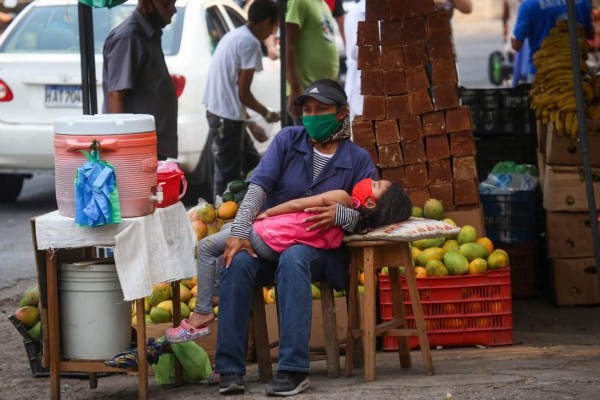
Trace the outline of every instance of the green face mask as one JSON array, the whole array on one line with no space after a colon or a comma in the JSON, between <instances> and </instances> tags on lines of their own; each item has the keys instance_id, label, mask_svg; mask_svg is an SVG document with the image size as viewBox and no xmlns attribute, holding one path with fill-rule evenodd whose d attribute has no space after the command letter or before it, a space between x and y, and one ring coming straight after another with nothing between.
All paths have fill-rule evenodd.
<instances>
[{"instance_id":1,"label":"green face mask","mask_svg":"<svg viewBox=\"0 0 600 400\"><path fill-rule=\"evenodd\" d=\"M342 123L337 120L336 113L327 114L308 116L303 116L302 118L303 124L311 138L316 141L321 141L326 139L329 137L341 127Z\"/></svg>"}]
</instances>

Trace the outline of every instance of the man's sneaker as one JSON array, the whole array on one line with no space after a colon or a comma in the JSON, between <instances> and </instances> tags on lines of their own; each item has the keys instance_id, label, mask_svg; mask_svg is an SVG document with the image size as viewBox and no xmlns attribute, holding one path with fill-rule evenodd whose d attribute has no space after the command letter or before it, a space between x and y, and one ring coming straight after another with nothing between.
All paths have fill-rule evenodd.
<instances>
[{"instance_id":1,"label":"man's sneaker","mask_svg":"<svg viewBox=\"0 0 600 400\"><path fill-rule=\"evenodd\" d=\"M288 371L278 371L274 380L271 381L266 387L266 391L267 395L282 396L291 396L300 393L309 387L308 373Z\"/></svg>"},{"instance_id":2,"label":"man's sneaker","mask_svg":"<svg viewBox=\"0 0 600 400\"><path fill-rule=\"evenodd\" d=\"M243 393L245 389L244 387L243 378L241 374L229 373L221 373L219 386L220 384L219 394L230 394Z\"/></svg>"}]
</instances>

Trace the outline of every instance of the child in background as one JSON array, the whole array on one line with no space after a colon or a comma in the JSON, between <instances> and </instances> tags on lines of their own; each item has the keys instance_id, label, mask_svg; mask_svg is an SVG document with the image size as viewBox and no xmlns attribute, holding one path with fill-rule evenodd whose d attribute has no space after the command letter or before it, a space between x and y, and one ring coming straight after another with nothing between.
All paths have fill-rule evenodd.
<instances>
[{"instance_id":1,"label":"child in background","mask_svg":"<svg viewBox=\"0 0 600 400\"><path fill-rule=\"evenodd\" d=\"M406 193L397 184L384 180L376 181L368 178L356 183L351 196L342 190L333 190L321 194L289 201L268 209L256 217L250 239L253 250L261 257L276 263L281 252L294 244L304 244L323 249L332 249L341 246L344 233L341 227L332 227L324 231L305 229L310 225L303 220L311 215L310 208L336 203L357 209L361 214L356 231L361 232L406 220L411 216L412 204ZM179 327L166 329L166 339L173 344L196 339L211 334L207 324L215 319L212 302L217 300L217 292L213 293L215 277L215 264L224 251L230 232L229 223L218 233L202 239L198 246L198 289L196 303L193 314L187 319L182 320Z\"/></svg>"}]
</instances>

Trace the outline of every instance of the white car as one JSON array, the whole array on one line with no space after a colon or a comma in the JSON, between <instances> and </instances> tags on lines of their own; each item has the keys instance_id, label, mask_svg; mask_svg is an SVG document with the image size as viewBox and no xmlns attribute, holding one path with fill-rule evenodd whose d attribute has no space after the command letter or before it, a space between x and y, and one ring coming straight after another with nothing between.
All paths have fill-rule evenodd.
<instances>
[{"instance_id":1,"label":"white car","mask_svg":"<svg viewBox=\"0 0 600 400\"><path fill-rule=\"evenodd\" d=\"M0 201L14 201L19 195L24 179L38 172L54 173L53 123L57 116L82 115L81 96L81 75L77 2L70 0L36 0L21 12L0 37ZM162 39L166 61L178 93L178 108L179 164L189 174L202 176L200 157L207 139L208 127L205 108L201 103L212 52L223 35L246 22L246 13L231 0L176 0L177 11L171 24L165 28ZM98 102L98 112L102 112L102 49L107 33L132 12L138 1L130 1L113 8L93 8L93 24ZM264 70L255 74L252 89L259 101L275 110L280 110L280 63L265 56L263 62ZM250 112L250 118L263 127L271 139L279 129L281 124L267 124L258 114ZM266 150L270 141L255 144L260 154Z\"/></svg>"}]
</instances>

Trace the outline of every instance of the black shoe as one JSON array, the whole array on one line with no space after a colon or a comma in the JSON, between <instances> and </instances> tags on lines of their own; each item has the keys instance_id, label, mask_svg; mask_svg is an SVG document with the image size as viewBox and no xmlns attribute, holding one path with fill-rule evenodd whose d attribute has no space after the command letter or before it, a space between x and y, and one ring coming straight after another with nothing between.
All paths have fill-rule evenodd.
<instances>
[{"instance_id":1,"label":"black shoe","mask_svg":"<svg viewBox=\"0 0 600 400\"><path fill-rule=\"evenodd\" d=\"M243 378L241 374L231 373L225 373L220 375L220 384L219 394L230 394L243 393L245 389L244 387Z\"/></svg>"},{"instance_id":2,"label":"black shoe","mask_svg":"<svg viewBox=\"0 0 600 400\"><path fill-rule=\"evenodd\" d=\"M308 373L288 371L278 371L274 380L271 381L266 387L266 391L267 395L284 396L292 396L300 393L309 387Z\"/></svg>"}]
</instances>

